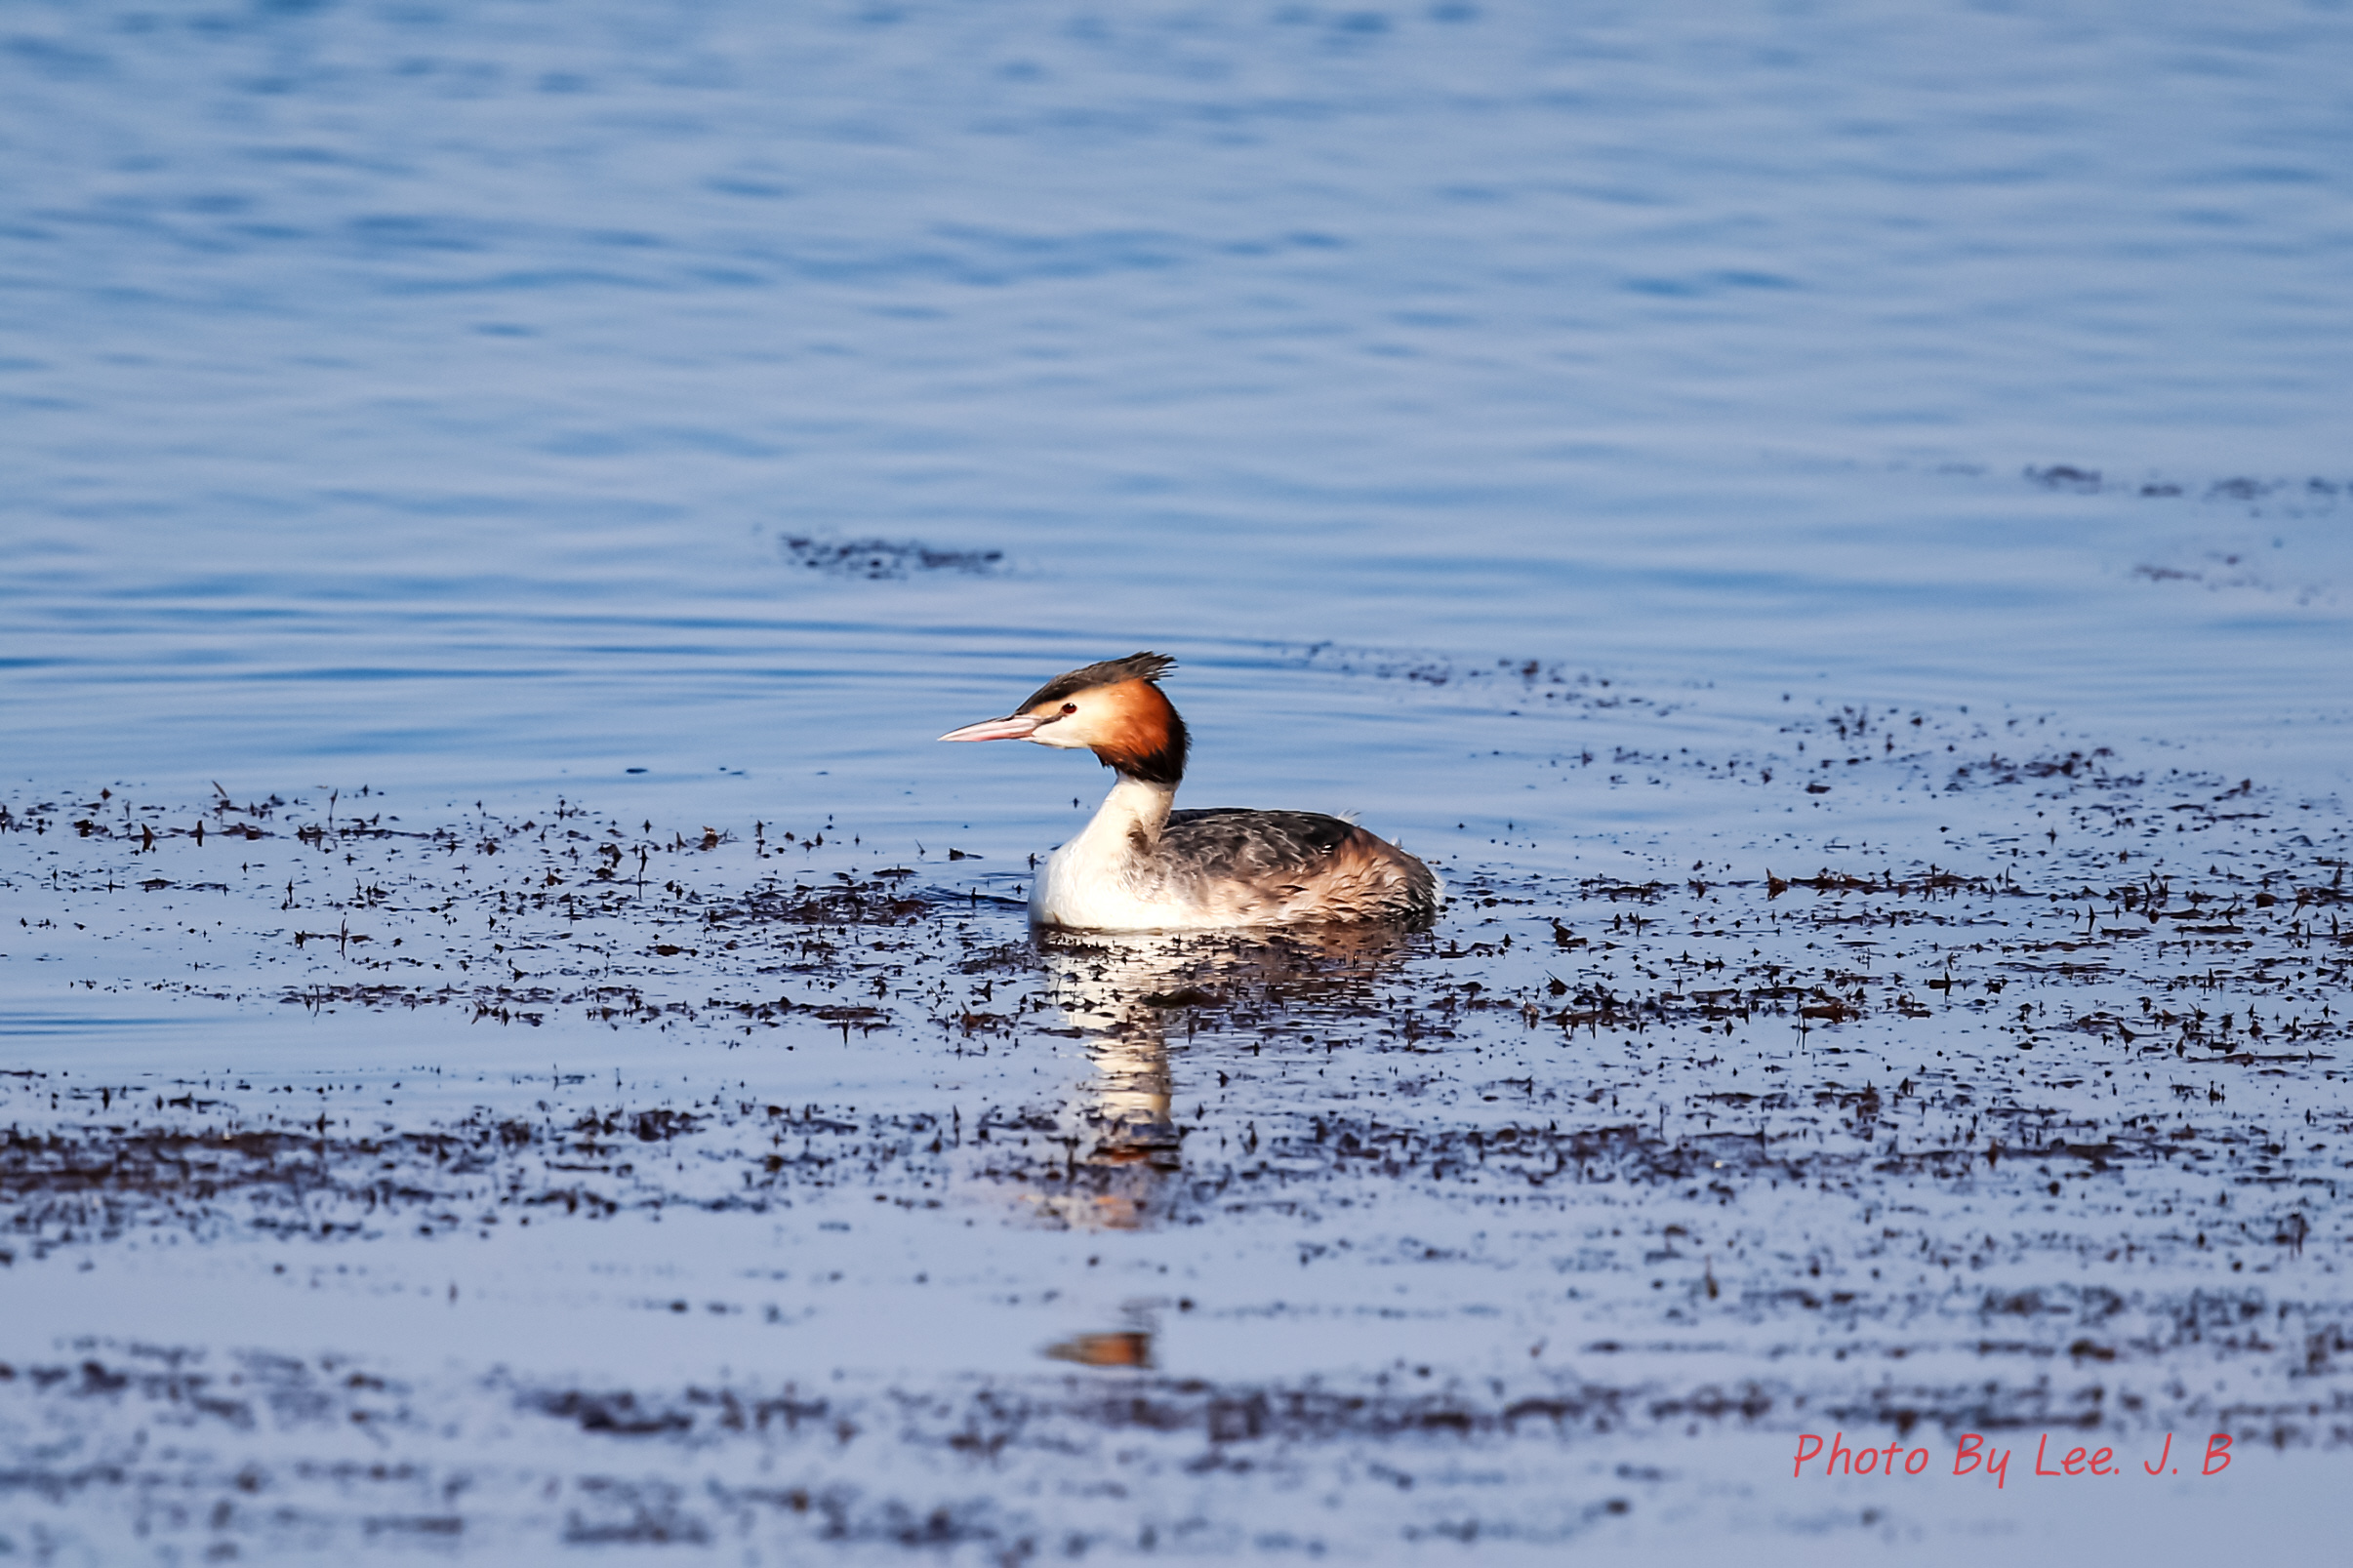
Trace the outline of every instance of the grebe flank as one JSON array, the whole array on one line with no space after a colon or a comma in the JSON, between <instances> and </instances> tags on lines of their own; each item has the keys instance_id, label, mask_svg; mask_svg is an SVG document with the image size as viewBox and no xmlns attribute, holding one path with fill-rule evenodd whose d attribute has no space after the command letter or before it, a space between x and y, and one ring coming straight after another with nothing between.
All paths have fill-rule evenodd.
<instances>
[{"instance_id":1,"label":"grebe flank","mask_svg":"<svg viewBox=\"0 0 2353 1568\"><path fill-rule=\"evenodd\" d=\"M1049 682L1007 716L968 725L940 737L945 742L1025 740L1054 747L1090 749L1118 779L1086 828L1054 852L1033 888L1029 908L1033 925L1092 930L1183 930L1367 921L1418 923L1434 915L1443 894L1440 880L1421 861L1348 821L1318 813L1229 808L1172 811L1188 756L1187 727L1156 681L1175 664L1172 658L1147 652L1075 669Z\"/></svg>"}]
</instances>

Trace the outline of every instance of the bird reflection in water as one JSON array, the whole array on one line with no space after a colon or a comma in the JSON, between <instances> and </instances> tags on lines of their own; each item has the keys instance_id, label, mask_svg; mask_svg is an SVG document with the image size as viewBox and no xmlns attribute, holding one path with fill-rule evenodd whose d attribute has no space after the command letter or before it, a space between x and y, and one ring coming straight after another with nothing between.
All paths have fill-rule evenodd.
<instances>
[{"instance_id":1,"label":"bird reflection in water","mask_svg":"<svg viewBox=\"0 0 2353 1568\"><path fill-rule=\"evenodd\" d=\"M1409 948L1411 934L1377 924L1213 934L1040 933L1037 939L1049 1001L1069 1027L1080 1029L1092 1071L1075 1086L1057 1116L1068 1156L1063 1171L1040 1174L1024 1195L1042 1219L1082 1229L1135 1229L1167 1213L1184 1171L1184 1137L1173 1107L1189 1041L1233 1065L1237 1040L1246 1048L1309 1018L1328 1027L1376 1019L1375 982ZM1235 1086L1264 1085L1271 1094L1266 1106L1238 1105L1245 1117L1283 1108L1273 1087L1284 1075L1278 1057L1264 1057L1234 1075ZM1186 1074L1189 1094L1216 1071L1204 1064Z\"/></svg>"},{"instance_id":2,"label":"bird reflection in water","mask_svg":"<svg viewBox=\"0 0 2353 1568\"><path fill-rule=\"evenodd\" d=\"M1149 1330L1126 1330L1114 1332L1081 1334L1049 1347L1044 1353L1049 1358L1096 1368L1149 1370L1154 1366L1152 1351L1153 1336Z\"/></svg>"}]
</instances>

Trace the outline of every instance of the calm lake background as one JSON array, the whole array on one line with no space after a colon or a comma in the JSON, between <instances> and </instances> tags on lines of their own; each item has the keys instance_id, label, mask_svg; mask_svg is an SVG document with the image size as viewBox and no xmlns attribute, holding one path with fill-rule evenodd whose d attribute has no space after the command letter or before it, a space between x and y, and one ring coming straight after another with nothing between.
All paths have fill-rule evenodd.
<instances>
[{"instance_id":1,"label":"calm lake background","mask_svg":"<svg viewBox=\"0 0 2353 1568\"><path fill-rule=\"evenodd\" d=\"M467 795L594 779L717 809L789 794L805 809L912 788L1006 812L1040 794L1035 770L924 751L928 738L1080 661L1153 645L1186 658L1206 785L1256 798L1298 779L1412 830L1475 810L1439 719L1387 726L1284 665L1318 642L1476 662L1537 658L1660 691L2012 704L2178 744L2266 750L2318 787L2343 781L2353 322L2342 288L2353 224L2343 8L1732 6L1679 20L1637 8L268 5L177 10L25 3L6 19L0 271L7 306L0 719L19 777L270 788L364 780ZM789 538L997 553L984 573L828 574L793 558ZM2100 475L2096 494L2020 477L2058 464Z\"/></svg>"},{"instance_id":2,"label":"calm lake background","mask_svg":"<svg viewBox=\"0 0 2353 1568\"><path fill-rule=\"evenodd\" d=\"M2344 5L1434 5L332 3L157 6L16 0L0 16L0 793L16 807L114 791L188 805L368 785L417 822L471 806L542 812L559 794L620 819L726 828L836 821L894 858L954 845L982 859L941 879L1003 890L1100 789L1094 771L1025 749L932 746L1066 667L1149 647L1181 659L1169 688L1197 734L1188 801L1345 810L1453 868L1675 871L1698 855L1809 870L1828 843L1870 840L1901 862L1968 856L1934 797L1853 790L1785 800L1557 770L1596 744L1764 754L1793 714L1886 707L2014 752L2108 746L2133 768L2244 778L2338 824L2353 773L2353 10ZM133 1029L142 1001L73 1001L20 964L7 998L10 1066L224 1053L230 1023ZM1530 667L1605 704L1550 712Z\"/></svg>"}]
</instances>

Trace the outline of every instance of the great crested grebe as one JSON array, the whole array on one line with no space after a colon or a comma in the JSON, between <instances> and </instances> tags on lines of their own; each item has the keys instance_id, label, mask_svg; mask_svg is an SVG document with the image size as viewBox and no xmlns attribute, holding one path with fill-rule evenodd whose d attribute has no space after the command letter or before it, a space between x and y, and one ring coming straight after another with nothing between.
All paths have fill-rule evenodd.
<instances>
[{"instance_id":1,"label":"great crested grebe","mask_svg":"<svg viewBox=\"0 0 2353 1568\"><path fill-rule=\"evenodd\" d=\"M1085 830L1056 850L1033 888L1029 911L1034 925L1100 930L1177 930L1375 920L1413 923L1436 912L1442 884L1421 861L1347 821L1317 813L1228 808L1171 811L1189 752L1187 727L1156 682L1175 660L1149 652L1080 667L1050 681L1006 717L967 725L939 738L950 743L1023 739L1058 748L1087 748L1119 776Z\"/></svg>"}]
</instances>

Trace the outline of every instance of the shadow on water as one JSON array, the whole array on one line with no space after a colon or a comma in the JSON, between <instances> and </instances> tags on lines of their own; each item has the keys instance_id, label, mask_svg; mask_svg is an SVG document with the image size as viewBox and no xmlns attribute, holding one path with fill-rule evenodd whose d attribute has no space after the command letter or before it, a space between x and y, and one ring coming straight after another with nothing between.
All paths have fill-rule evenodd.
<instances>
[{"instance_id":1,"label":"shadow on water","mask_svg":"<svg viewBox=\"0 0 2353 1568\"><path fill-rule=\"evenodd\" d=\"M1075 1087L1057 1119L1070 1156L1059 1181L1046 1180L1025 1194L1040 1216L1077 1228L1137 1229L1166 1215L1166 1190L1183 1170L1184 1128L1173 1110L1179 1092L1199 1096L1209 1076L1227 1077L1210 1063L1188 1061L1187 1047L1203 1025L1224 1031L1245 1017L1254 1026L1278 1029L1311 1021L1366 1020L1380 1014L1380 983L1397 978L1403 961L1426 937L1377 925L1233 934L1038 936L1045 999L1083 1040L1091 1075Z\"/></svg>"}]
</instances>

